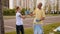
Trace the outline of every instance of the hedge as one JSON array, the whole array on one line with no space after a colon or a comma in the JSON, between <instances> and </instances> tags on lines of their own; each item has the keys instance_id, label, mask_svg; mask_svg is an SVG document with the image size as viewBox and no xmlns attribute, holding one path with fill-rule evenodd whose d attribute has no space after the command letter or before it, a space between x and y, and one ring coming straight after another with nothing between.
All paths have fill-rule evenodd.
<instances>
[{"instance_id":1,"label":"hedge","mask_svg":"<svg viewBox=\"0 0 60 34\"><path fill-rule=\"evenodd\" d=\"M15 15L15 9L4 9L3 11L3 15L8 16L9 16L12 15L10 16Z\"/></svg>"},{"instance_id":2,"label":"hedge","mask_svg":"<svg viewBox=\"0 0 60 34\"><path fill-rule=\"evenodd\" d=\"M6 16L11 16L15 15L15 11L16 13L15 9L4 9L3 11L3 15ZM21 11L21 14L24 15L25 15L25 13L26 9L24 7Z\"/></svg>"}]
</instances>

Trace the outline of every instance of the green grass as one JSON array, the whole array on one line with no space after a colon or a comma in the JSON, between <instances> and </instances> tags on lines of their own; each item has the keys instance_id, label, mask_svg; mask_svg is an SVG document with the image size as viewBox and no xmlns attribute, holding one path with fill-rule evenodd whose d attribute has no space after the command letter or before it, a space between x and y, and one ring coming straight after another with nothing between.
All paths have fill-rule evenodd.
<instances>
[{"instance_id":1,"label":"green grass","mask_svg":"<svg viewBox=\"0 0 60 34\"><path fill-rule=\"evenodd\" d=\"M48 16L59 16L60 14L45 14Z\"/></svg>"},{"instance_id":2,"label":"green grass","mask_svg":"<svg viewBox=\"0 0 60 34\"><path fill-rule=\"evenodd\" d=\"M60 23L58 22L56 23L55 23L43 26L44 32L44 34L49 34L49 32L53 32L53 31L56 27L60 26ZM33 28L27 28L29 29L25 29L25 34L33 34ZM10 32L5 33L7 34L16 34L16 32L14 31ZM54 32L54 34L60 34L59 32Z\"/></svg>"},{"instance_id":3,"label":"green grass","mask_svg":"<svg viewBox=\"0 0 60 34\"><path fill-rule=\"evenodd\" d=\"M60 23L57 22L57 23L50 24L43 27L44 29L44 34L49 34L49 32L54 32L54 34L58 34L56 33L58 32L55 33L53 30L59 26L60 26Z\"/></svg>"},{"instance_id":4,"label":"green grass","mask_svg":"<svg viewBox=\"0 0 60 34\"><path fill-rule=\"evenodd\" d=\"M15 19L15 16L3 16L4 19Z\"/></svg>"},{"instance_id":5,"label":"green grass","mask_svg":"<svg viewBox=\"0 0 60 34\"><path fill-rule=\"evenodd\" d=\"M26 31L23 33L28 34L33 34L33 28L29 28L24 30ZM5 34L16 34L16 31L11 31L13 32L8 32Z\"/></svg>"}]
</instances>

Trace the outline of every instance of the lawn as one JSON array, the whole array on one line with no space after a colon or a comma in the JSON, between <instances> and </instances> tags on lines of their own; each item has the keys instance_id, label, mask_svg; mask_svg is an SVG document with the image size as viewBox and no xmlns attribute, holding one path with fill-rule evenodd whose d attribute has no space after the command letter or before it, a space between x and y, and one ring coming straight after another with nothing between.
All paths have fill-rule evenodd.
<instances>
[{"instance_id":1,"label":"lawn","mask_svg":"<svg viewBox=\"0 0 60 34\"><path fill-rule=\"evenodd\" d=\"M13 16L3 16L4 19L15 19L17 17Z\"/></svg>"},{"instance_id":2,"label":"lawn","mask_svg":"<svg viewBox=\"0 0 60 34\"><path fill-rule=\"evenodd\" d=\"M46 14L46 16L59 16L60 14Z\"/></svg>"},{"instance_id":3,"label":"lawn","mask_svg":"<svg viewBox=\"0 0 60 34\"><path fill-rule=\"evenodd\" d=\"M13 16L3 16L5 20L6 19L15 19L17 17ZM60 16L60 14L48 14L45 16ZM28 16L30 15L25 15L27 19L28 18L34 18L30 16Z\"/></svg>"},{"instance_id":4,"label":"lawn","mask_svg":"<svg viewBox=\"0 0 60 34\"><path fill-rule=\"evenodd\" d=\"M59 32L54 32L53 31L56 27L60 26L60 23L58 22L56 23L55 23L43 26L44 32L44 34L50 34L48 33L52 32L55 34L60 34ZM25 29L25 34L33 34L33 28L27 28L29 29ZM10 32L5 33L7 34L16 34L16 32L14 31Z\"/></svg>"},{"instance_id":5,"label":"lawn","mask_svg":"<svg viewBox=\"0 0 60 34\"><path fill-rule=\"evenodd\" d=\"M29 29L25 29L25 34L33 34L33 28L27 28ZM16 34L16 31L11 31L13 32L8 32L5 34Z\"/></svg>"},{"instance_id":6,"label":"lawn","mask_svg":"<svg viewBox=\"0 0 60 34\"><path fill-rule=\"evenodd\" d=\"M53 30L59 26L60 26L60 23L58 22L55 23L43 26L44 30L44 34L50 34L48 33L53 32L55 33L53 34L58 34L59 33L60 34L59 32L55 32Z\"/></svg>"}]
</instances>

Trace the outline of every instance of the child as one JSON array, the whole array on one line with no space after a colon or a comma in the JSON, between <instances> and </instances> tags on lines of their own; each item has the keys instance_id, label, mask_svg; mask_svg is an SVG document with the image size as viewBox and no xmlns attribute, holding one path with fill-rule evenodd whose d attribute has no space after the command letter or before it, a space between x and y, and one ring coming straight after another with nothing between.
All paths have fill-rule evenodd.
<instances>
[{"instance_id":1,"label":"child","mask_svg":"<svg viewBox=\"0 0 60 34\"><path fill-rule=\"evenodd\" d=\"M24 31L23 22L22 18L25 19L25 16L21 15L21 13L19 12L21 12L19 7L17 7L16 10L16 30L17 34L20 34L20 32L23 34L24 34Z\"/></svg>"}]
</instances>

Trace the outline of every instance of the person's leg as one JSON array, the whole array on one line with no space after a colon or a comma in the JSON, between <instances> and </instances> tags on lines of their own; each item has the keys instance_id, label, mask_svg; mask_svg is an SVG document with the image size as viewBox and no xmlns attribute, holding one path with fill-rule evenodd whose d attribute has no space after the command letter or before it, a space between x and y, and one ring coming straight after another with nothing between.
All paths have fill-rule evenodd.
<instances>
[{"instance_id":1,"label":"person's leg","mask_svg":"<svg viewBox=\"0 0 60 34\"><path fill-rule=\"evenodd\" d=\"M20 34L19 27L20 26L16 25L16 33L19 34Z\"/></svg>"},{"instance_id":2,"label":"person's leg","mask_svg":"<svg viewBox=\"0 0 60 34\"><path fill-rule=\"evenodd\" d=\"M34 34L37 34L37 25L34 25Z\"/></svg>"},{"instance_id":3,"label":"person's leg","mask_svg":"<svg viewBox=\"0 0 60 34\"><path fill-rule=\"evenodd\" d=\"M38 25L38 34L43 34L43 30L42 25Z\"/></svg>"},{"instance_id":4,"label":"person's leg","mask_svg":"<svg viewBox=\"0 0 60 34\"><path fill-rule=\"evenodd\" d=\"M24 34L24 28L22 24L21 27L21 33Z\"/></svg>"}]
</instances>

